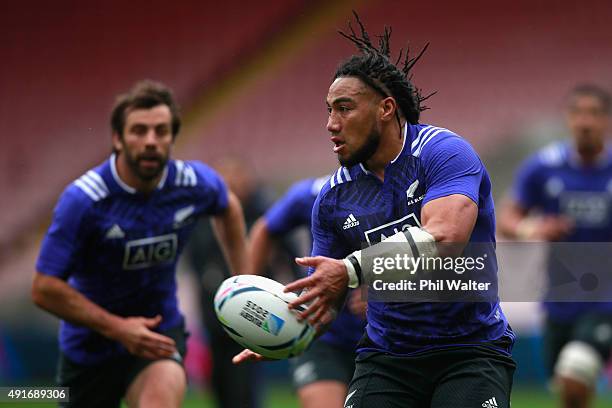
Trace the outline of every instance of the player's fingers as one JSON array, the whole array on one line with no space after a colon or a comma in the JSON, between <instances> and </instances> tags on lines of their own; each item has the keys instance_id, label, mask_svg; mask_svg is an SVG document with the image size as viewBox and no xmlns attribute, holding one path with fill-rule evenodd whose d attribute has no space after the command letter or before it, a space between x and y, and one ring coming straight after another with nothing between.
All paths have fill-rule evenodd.
<instances>
[{"instance_id":1,"label":"player's fingers","mask_svg":"<svg viewBox=\"0 0 612 408\"><path fill-rule=\"evenodd\" d=\"M320 295L320 291L321 290L315 289L317 288L304 292L298 297L294 300L288 304L289 309L298 309L300 305L313 301Z\"/></svg>"},{"instance_id":2,"label":"player's fingers","mask_svg":"<svg viewBox=\"0 0 612 408\"><path fill-rule=\"evenodd\" d=\"M314 286L314 280L312 276L302 278L290 283L285 286L284 291L285 293L290 292L295 292L303 289L309 287Z\"/></svg>"},{"instance_id":3,"label":"player's fingers","mask_svg":"<svg viewBox=\"0 0 612 408\"><path fill-rule=\"evenodd\" d=\"M176 350L176 345L175 340L171 338L154 332L150 332L143 340L148 346L152 346L158 348L172 351L172 352Z\"/></svg>"},{"instance_id":4,"label":"player's fingers","mask_svg":"<svg viewBox=\"0 0 612 408\"><path fill-rule=\"evenodd\" d=\"M168 353L164 351L156 350L147 350L143 352L145 354L145 358L153 360L157 360L172 357L173 353Z\"/></svg>"},{"instance_id":5,"label":"player's fingers","mask_svg":"<svg viewBox=\"0 0 612 408\"><path fill-rule=\"evenodd\" d=\"M161 348L154 345L142 345L138 350L138 355L146 355L146 358L155 359L170 358L177 352Z\"/></svg>"},{"instance_id":6,"label":"player's fingers","mask_svg":"<svg viewBox=\"0 0 612 408\"><path fill-rule=\"evenodd\" d=\"M149 338L145 340L140 344L138 349L142 350L147 352L155 358L167 358L173 356L177 352L176 348L160 342L154 339Z\"/></svg>"},{"instance_id":7,"label":"player's fingers","mask_svg":"<svg viewBox=\"0 0 612 408\"><path fill-rule=\"evenodd\" d=\"M168 357L174 354L177 350L175 346L173 346L163 343L161 343L157 341L153 341L151 342L146 344L146 347L150 350L155 351L153 352L158 353L164 357Z\"/></svg>"},{"instance_id":8,"label":"player's fingers","mask_svg":"<svg viewBox=\"0 0 612 408\"><path fill-rule=\"evenodd\" d=\"M144 323L146 327L150 328L154 328L158 326L161 322L162 318L161 315L156 315L155 317L151 318L144 318Z\"/></svg>"},{"instance_id":9,"label":"player's fingers","mask_svg":"<svg viewBox=\"0 0 612 408\"><path fill-rule=\"evenodd\" d=\"M132 354L136 355L136 356L150 360L154 360L159 358L156 353L152 350L146 347L137 347L136 349L132 351Z\"/></svg>"},{"instance_id":10,"label":"player's fingers","mask_svg":"<svg viewBox=\"0 0 612 408\"><path fill-rule=\"evenodd\" d=\"M313 311L308 318L308 323L309 323L314 326L324 325L326 323L322 320L326 316L327 310L323 305L318 305Z\"/></svg>"},{"instance_id":11,"label":"player's fingers","mask_svg":"<svg viewBox=\"0 0 612 408\"><path fill-rule=\"evenodd\" d=\"M321 258L319 257L298 257L294 259L296 263L301 266L315 266L315 267L321 262Z\"/></svg>"},{"instance_id":12,"label":"player's fingers","mask_svg":"<svg viewBox=\"0 0 612 408\"><path fill-rule=\"evenodd\" d=\"M233 357L232 362L235 364L239 364L243 362L248 361L252 356L253 352L247 349L246 349L241 352L235 356Z\"/></svg>"},{"instance_id":13,"label":"player's fingers","mask_svg":"<svg viewBox=\"0 0 612 408\"><path fill-rule=\"evenodd\" d=\"M235 364L240 364L247 361L259 361L263 360L263 356L259 355L260 354L255 353L248 349L246 349L241 352L233 357L232 359L232 363Z\"/></svg>"},{"instance_id":14,"label":"player's fingers","mask_svg":"<svg viewBox=\"0 0 612 408\"><path fill-rule=\"evenodd\" d=\"M307 308L300 312L298 314L299 319L302 320L308 319L314 315L316 315L320 310L320 309L324 307L324 304L321 298L316 298Z\"/></svg>"}]
</instances>

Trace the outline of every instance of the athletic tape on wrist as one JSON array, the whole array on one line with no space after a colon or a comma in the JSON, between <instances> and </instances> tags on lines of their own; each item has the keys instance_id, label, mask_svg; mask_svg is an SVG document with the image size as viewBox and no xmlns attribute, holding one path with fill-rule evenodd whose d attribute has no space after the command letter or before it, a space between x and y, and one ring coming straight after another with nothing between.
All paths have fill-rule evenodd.
<instances>
[{"instance_id":1,"label":"athletic tape on wrist","mask_svg":"<svg viewBox=\"0 0 612 408\"><path fill-rule=\"evenodd\" d=\"M406 230L393 235L387 238L380 243L373 246L392 243L407 243L409 246L405 249L410 250L412 256L416 258L420 256L429 257L434 257L438 255L434 237L422 228L416 227L411 227ZM362 251L368 251L368 247L366 249L354 252L343 260L346 266L349 279L349 287L354 288L360 285L363 281L364 277L364 273L371 273L371 271L362 271ZM389 254L390 258L394 256L395 252Z\"/></svg>"}]
</instances>

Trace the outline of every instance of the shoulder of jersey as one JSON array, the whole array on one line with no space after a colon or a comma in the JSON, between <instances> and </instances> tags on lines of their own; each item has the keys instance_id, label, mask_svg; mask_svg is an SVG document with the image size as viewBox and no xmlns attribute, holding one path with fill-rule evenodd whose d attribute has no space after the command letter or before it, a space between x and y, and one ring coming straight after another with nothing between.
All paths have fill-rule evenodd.
<instances>
[{"instance_id":1,"label":"shoulder of jersey","mask_svg":"<svg viewBox=\"0 0 612 408\"><path fill-rule=\"evenodd\" d=\"M93 202L101 201L110 195L109 189L103 178L99 173L99 166L98 168L90 170L75 180L72 184L75 188L79 190Z\"/></svg>"},{"instance_id":2,"label":"shoulder of jersey","mask_svg":"<svg viewBox=\"0 0 612 408\"><path fill-rule=\"evenodd\" d=\"M561 141L557 141L549 144L545 146L538 151L535 156L538 162L542 165L548 167L558 167L565 163L568 157L568 153L567 144Z\"/></svg>"},{"instance_id":3,"label":"shoulder of jersey","mask_svg":"<svg viewBox=\"0 0 612 408\"><path fill-rule=\"evenodd\" d=\"M195 187L198 183L198 173L202 173L204 166L206 169L210 169L202 163L194 161L174 160L170 162L174 164L175 170L174 175L170 181L174 186L181 187Z\"/></svg>"},{"instance_id":4,"label":"shoulder of jersey","mask_svg":"<svg viewBox=\"0 0 612 408\"><path fill-rule=\"evenodd\" d=\"M327 182L323 184L321 190L321 194L325 193L328 185L330 190L334 189L343 184L348 183L354 181L354 177L351 173L351 169L346 167L342 166L336 172L332 173Z\"/></svg>"},{"instance_id":5,"label":"shoulder of jersey","mask_svg":"<svg viewBox=\"0 0 612 408\"><path fill-rule=\"evenodd\" d=\"M410 147L412 156L416 157L420 157L432 140L440 140L446 137L450 136L457 137L461 137L453 132L447 129L434 126L428 125L422 127L418 132L416 137L412 142Z\"/></svg>"},{"instance_id":6,"label":"shoulder of jersey","mask_svg":"<svg viewBox=\"0 0 612 408\"><path fill-rule=\"evenodd\" d=\"M311 194L315 196L319 195L319 194L323 188L330 179L331 175L327 174L329 175L322 176L317 178L312 181L312 184L310 190Z\"/></svg>"}]
</instances>

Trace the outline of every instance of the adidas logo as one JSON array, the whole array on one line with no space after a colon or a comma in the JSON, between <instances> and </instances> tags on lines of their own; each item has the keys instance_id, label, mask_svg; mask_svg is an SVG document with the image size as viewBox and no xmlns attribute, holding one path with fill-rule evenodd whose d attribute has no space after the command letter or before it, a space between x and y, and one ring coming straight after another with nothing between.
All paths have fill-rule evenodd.
<instances>
[{"instance_id":1,"label":"adidas logo","mask_svg":"<svg viewBox=\"0 0 612 408\"><path fill-rule=\"evenodd\" d=\"M114 224L107 232L105 236L108 239L115 239L124 238L125 234L118 224Z\"/></svg>"},{"instance_id":2,"label":"adidas logo","mask_svg":"<svg viewBox=\"0 0 612 408\"><path fill-rule=\"evenodd\" d=\"M482 407L485 408L498 408L498 405L495 397L492 397L492 398L482 403Z\"/></svg>"},{"instance_id":3,"label":"adidas logo","mask_svg":"<svg viewBox=\"0 0 612 408\"><path fill-rule=\"evenodd\" d=\"M347 218L343 225L343 229L345 230L359 225L360 224L358 220L354 217L355 216L351 213Z\"/></svg>"}]
</instances>

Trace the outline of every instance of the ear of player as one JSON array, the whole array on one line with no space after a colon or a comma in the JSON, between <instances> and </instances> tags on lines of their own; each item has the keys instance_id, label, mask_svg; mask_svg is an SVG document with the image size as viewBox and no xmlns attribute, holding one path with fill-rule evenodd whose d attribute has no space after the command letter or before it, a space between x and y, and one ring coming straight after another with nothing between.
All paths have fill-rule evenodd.
<instances>
[{"instance_id":1,"label":"ear of player","mask_svg":"<svg viewBox=\"0 0 612 408\"><path fill-rule=\"evenodd\" d=\"M273 359L283 359L297 356L307 349L315 335L315 330L305 321L299 321L296 314L299 310L295 311L289 310L287 304L298 297L293 293L283 293L284 286L278 282L264 277L251 275L241 275L226 279L218 289L214 299L215 310L218 318L223 327L230 337L241 345L265 357Z\"/></svg>"}]
</instances>

